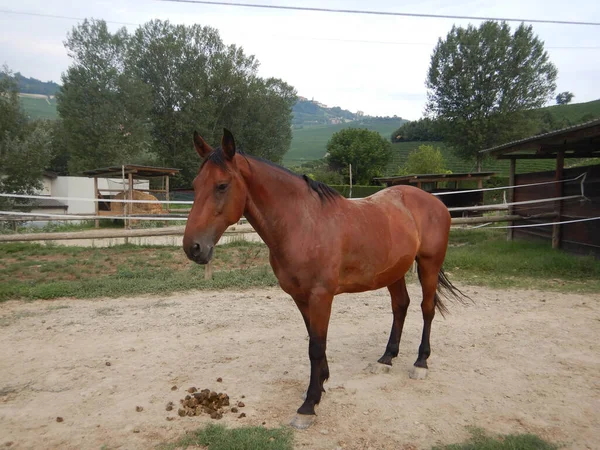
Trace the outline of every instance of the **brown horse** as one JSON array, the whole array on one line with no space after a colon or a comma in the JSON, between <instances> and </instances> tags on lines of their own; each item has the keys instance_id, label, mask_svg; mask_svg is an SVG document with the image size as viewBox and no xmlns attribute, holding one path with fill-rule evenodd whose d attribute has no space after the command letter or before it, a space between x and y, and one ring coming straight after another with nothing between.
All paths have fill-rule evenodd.
<instances>
[{"instance_id":1,"label":"brown horse","mask_svg":"<svg viewBox=\"0 0 600 450\"><path fill-rule=\"evenodd\" d=\"M424 322L422 339L411 377L424 378L427 372L427 360L430 354L430 330L436 307L443 315L445 308L438 295L438 286L460 301L460 292L448 281L442 270L448 242L451 219L446 206L434 196L420 189L409 186L390 187L364 199L349 201L330 187L304 176L299 176L277 165L237 151L233 135L225 129L220 148L213 149L195 131L193 140L196 151L204 160L194 181L194 203L188 218L182 246L189 259L200 264L207 264L212 258L214 247L226 229L244 215L270 249L270 263L282 289L293 298L302 315L309 335L310 381L304 400L292 422L293 427L304 428L309 427L315 416L315 407L320 401L324 383L330 375L326 355L326 342L333 297L338 294L362 292L387 287L391 295L393 318L391 331L385 352L378 362L389 366L398 354L400 339L409 301L405 275L416 258L423 296L421 306Z\"/></svg>"}]
</instances>

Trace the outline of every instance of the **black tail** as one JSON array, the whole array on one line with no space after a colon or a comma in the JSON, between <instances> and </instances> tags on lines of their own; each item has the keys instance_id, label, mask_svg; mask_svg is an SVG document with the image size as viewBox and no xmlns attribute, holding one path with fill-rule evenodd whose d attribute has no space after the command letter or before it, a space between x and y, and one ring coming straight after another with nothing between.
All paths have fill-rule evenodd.
<instances>
[{"instance_id":1,"label":"black tail","mask_svg":"<svg viewBox=\"0 0 600 450\"><path fill-rule=\"evenodd\" d=\"M465 294L452 284L443 270L441 268L438 277L438 286L437 291L434 297L434 305L444 318L449 311L441 299L440 295L449 300L455 300L463 304L467 304L466 299L473 301L470 297ZM417 270L420 282L421 281L420 272L421 271ZM418 258L417 260L417 268L418 270Z\"/></svg>"}]
</instances>

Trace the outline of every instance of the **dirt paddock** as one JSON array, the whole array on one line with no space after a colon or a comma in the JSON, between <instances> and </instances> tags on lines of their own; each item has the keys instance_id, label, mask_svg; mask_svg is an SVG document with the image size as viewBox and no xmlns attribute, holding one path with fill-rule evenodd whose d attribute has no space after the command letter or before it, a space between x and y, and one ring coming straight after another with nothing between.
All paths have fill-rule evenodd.
<instances>
[{"instance_id":1,"label":"dirt paddock","mask_svg":"<svg viewBox=\"0 0 600 450\"><path fill-rule=\"evenodd\" d=\"M271 427L287 424L299 406L308 380L307 340L303 322L293 302L278 289L237 292L196 292L169 296L110 299L7 302L0 305L0 447L11 443L10 449L148 449L215 420L206 416L178 417L177 406L190 385L226 393L234 402L244 397L246 418L227 412L218 423L230 425L263 425ZM336 297L327 345L331 375L313 428L295 432L296 449L425 449L437 444L459 442L468 436L466 426L475 425L494 433L531 432L574 449L600 448L600 296L476 288L464 289L477 303L467 306L449 304L451 316L434 319L429 377L425 380L409 380L408 370L416 358L422 327L417 284L409 287L412 302L402 338L400 353L390 373L371 373L369 367L383 354L392 320L387 290ZM169 401L177 404L173 411L164 410Z\"/></svg>"}]
</instances>

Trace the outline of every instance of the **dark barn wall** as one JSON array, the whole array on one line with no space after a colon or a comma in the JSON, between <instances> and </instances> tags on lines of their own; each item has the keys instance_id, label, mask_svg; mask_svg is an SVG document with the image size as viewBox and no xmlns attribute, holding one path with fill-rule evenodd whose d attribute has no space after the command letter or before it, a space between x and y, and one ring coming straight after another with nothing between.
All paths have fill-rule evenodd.
<instances>
[{"instance_id":1,"label":"dark barn wall","mask_svg":"<svg viewBox=\"0 0 600 450\"><path fill-rule=\"evenodd\" d=\"M600 165L573 168L564 170L564 179L571 179L587 172L584 188L584 192L587 199L574 199L562 201L561 221L600 216ZM600 220L561 225L561 248L570 252L589 255L593 254L600 259ZM514 202L556 197L555 185L543 185L514 189ZM552 237L552 225L536 228L514 228L514 237L518 239L539 240L547 241L550 246ZM514 181L516 185L553 181L555 177L555 171L517 174ZM516 206L515 213L528 215L554 212L555 206L553 202L537 204ZM581 191L579 182L563 183L562 196L578 195ZM546 223L553 220L546 218L515 222L514 225L538 223Z\"/></svg>"}]
</instances>

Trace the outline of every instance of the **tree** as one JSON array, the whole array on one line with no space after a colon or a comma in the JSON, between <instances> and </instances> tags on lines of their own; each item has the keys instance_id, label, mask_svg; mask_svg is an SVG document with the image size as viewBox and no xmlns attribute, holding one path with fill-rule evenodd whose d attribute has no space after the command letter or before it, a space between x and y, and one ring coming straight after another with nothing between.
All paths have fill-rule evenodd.
<instances>
[{"instance_id":1,"label":"tree","mask_svg":"<svg viewBox=\"0 0 600 450\"><path fill-rule=\"evenodd\" d=\"M0 166L2 170L0 177L0 192L30 195L42 187L42 176L52 156L51 144L52 140L52 124L42 121L26 125L22 134L7 134L0 144ZM11 207L15 204L30 202L26 200L7 198L0 198L2 208Z\"/></svg>"},{"instance_id":2,"label":"tree","mask_svg":"<svg viewBox=\"0 0 600 450\"><path fill-rule=\"evenodd\" d=\"M417 149L410 152L403 170L404 174L434 174L447 173L445 160L439 148L435 148L430 145L420 145Z\"/></svg>"},{"instance_id":3,"label":"tree","mask_svg":"<svg viewBox=\"0 0 600 450\"><path fill-rule=\"evenodd\" d=\"M157 163L181 169L181 173L173 179L173 185L189 186L196 175L198 166L195 152L190 151L191 134L195 129L210 142L219 142L223 126L235 130L238 142L249 153L280 162L291 141L291 110L296 98L295 89L278 79L257 77L258 61L234 45L225 46L217 30L211 27L174 25L167 21L154 20L139 26L131 36L124 28L111 34L103 21L86 22L74 29L66 43L74 62L68 71L62 91L58 97L59 112L64 120L64 140L70 147L72 168L97 165L97 159L113 162L155 158Z\"/></svg>"},{"instance_id":4,"label":"tree","mask_svg":"<svg viewBox=\"0 0 600 450\"><path fill-rule=\"evenodd\" d=\"M331 168L343 174L348 172L348 164L352 165L353 180L355 184L369 185L374 177L380 175L392 156L391 143L381 136L378 132L365 129L347 128L333 134L327 145L328 157L328 162Z\"/></svg>"},{"instance_id":5,"label":"tree","mask_svg":"<svg viewBox=\"0 0 600 450\"><path fill-rule=\"evenodd\" d=\"M124 64L124 53L130 38L124 27L114 34L110 33L104 21L85 21L69 34L65 44L70 56L75 62L62 77L63 84L57 95L57 109L62 121L61 138L64 153L69 155L68 167L71 174L95 168L138 162L150 148L149 101L148 88L140 80L136 79Z\"/></svg>"},{"instance_id":6,"label":"tree","mask_svg":"<svg viewBox=\"0 0 600 450\"><path fill-rule=\"evenodd\" d=\"M570 92L566 91L565 92L559 93L556 97L556 104L561 105L565 105L571 102L574 97L574 94Z\"/></svg>"},{"instance_id":7,"label":"tree","mask_svg":"<svg viewBox=\"0 0 600 450\"><path fill-rule=\"evenodd\" d=\"M533 33L531 26L520 25L512 35L508 24L486 21L478 29L470 25L466 28L453 26L445 40L440 39L433 52L426 82L428 90L427 113L437 120L440 125L444 139L462 159L476 159L478 171L482 169L480 150L527 135L535 130L536 123L525 111L543 106L552 96L556 87L557 69L550 61L543 44Z\"/></svg>"}]
</instances>

